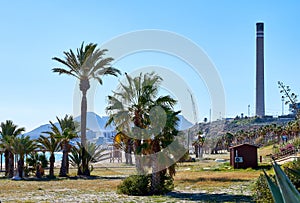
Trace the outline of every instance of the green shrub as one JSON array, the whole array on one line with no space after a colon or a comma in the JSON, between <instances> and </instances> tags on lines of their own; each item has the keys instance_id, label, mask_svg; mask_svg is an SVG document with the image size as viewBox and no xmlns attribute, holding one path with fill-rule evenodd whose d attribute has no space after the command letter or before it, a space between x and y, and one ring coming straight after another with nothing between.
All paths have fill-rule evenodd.
<instances>
[{"instance_id":1,"label":"green shrub","mask_svg":"<svg viewBox=\"0 0 300 203\"><path fill-rule=\"evenodd\" d=\"M30 153L26 159L26 163L30 166L34 167L35 168L37 163L40 162L43 168L46 168L47 167L49 162L48 161L45 155L46 154L36 153Z\"/></svg>"},{"instance_id":2,"label":"green shrub","mask_svg":"<svg viewBox=\"0 0 300 203\"><path fill-rule=\"evenodd\" d=\"M166 175L161 178L163 179L162 184L163 184L161 190L161 194L165 194L172 191L174 188L173 178L168 175Z\"/></svg>"},{"instance_id":3,"label":"green shrub","mask_svg":"<svg viewBox=\"0 0 300 203\"><path fill-rule=\"evenodd\" d=\"M296 148L300 148L300 138L295 138L292 142L292 143L295 147Z\"/></svg>"},{"instance_id":4,"label":"green shrub","mask_svg":"<svg viewBox=\"0 0 300 203\"><path fill-rule=\"evenodd\" d=\"M195 159L190 156L188 152L187 152L177 161L181 163L184 162L195 162Z\"/></svg>"},{"instance_id":5,"label":"green shrub","mask_svg":"<svg viewBox=\"0 0 300 203\"><path fill-rule=\"evenodd\" d=\"M117 191L119 193L129 195L148 195L150 190L150 176L142 175L131 175L122 181L122 183L118 186Z\"/></svg>"},{"instance_id":6,"label":"green shrub","mask_svg":"<svg viewBox=\"0 0 300 203\"><path fill-rule=\"evenodd\" d=\"M254 200L258 201L256 202L272 203L274 202L273 199L271 192L270 192L266 178L263 174L261 174L256 181L254 187ZM274 176L271 176L271 177L275 182Z\"/></svg>"}]
</instances>

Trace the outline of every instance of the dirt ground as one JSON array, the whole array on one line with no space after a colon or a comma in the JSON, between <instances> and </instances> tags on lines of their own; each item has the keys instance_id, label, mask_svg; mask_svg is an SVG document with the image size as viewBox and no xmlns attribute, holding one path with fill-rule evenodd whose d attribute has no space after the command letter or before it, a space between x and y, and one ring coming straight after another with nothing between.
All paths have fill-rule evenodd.
<instances>
[{"instance_id":1,"label":"dirt ground","mask_svg":"<svg viewBox=\"0 0 300 203\"><path fill-rule=\"evenodd\" d=\"M174 180L175 187L174 191L162 196L128 196L115 193L117 187L125 177L135 172L135 168L121 163L114 163L98 164L92 173L95 177L87 179L76 178L76 169L71 169L71 178L58 178L54 180L47 180L45 179L39 180L32 178L26 180L16 181L4 178L0 178L0 197L1 203L6 202L101 202L252 202L252 192L251 188L255 180L262 171L249 169L243 170L232 170L229 165L223 162L218 162L214 159L227 159L228 155L224 155L206 157L206 159L195 162L178 164L177 173ZM54 172L58 173L60 169L56 168Z\"/></svg>"}]
</instances>

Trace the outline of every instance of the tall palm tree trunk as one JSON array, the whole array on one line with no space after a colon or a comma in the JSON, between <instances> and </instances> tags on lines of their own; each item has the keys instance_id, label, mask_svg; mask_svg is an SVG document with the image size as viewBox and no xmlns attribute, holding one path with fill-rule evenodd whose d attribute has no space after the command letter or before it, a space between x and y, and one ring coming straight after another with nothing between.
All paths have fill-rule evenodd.
<instances>
[{"instance_id":1,"label":"tall palm tree trunk","mask_svg":"<svg viewBox=\"0 0 300 203\"><path fill-rule=\"evenodd\" d=\"M80 82L80 89L82 92L81 112L81 144L83 145L82 156L82 163L83 175L90 176L90 171L88 165L87 158L86 143L86 136L87 110L87 100L86 95L87 91L90 87L89 80L87 79L82 79Z\"/></svg>"},{"instance_id":2,"label":"tall palm tree trunk","mask_svg":"<svg viewBox=\"0 0 300 203\"><path fill-rule=\"evenodd\" d=\"M132 152L132 143L130 139L128 139L126 143L125 154L126 164L130 164L131 165L133 164L132 159L132 154L131 156Z\"/></svg>"},{"instance_id":3,"label":"tall palm tree trunk","mask_svg":"<svg viewBox=\"0 0 300 203\"><path fill-rule=\"evenodd\" d=\"M7 177L9 173L9 151L7 150L5 150L5 176Z\"/></svg>"},{"instance_id":4,"label":"tall palm tree trunk","mask_svg":"<svg viewBox=\"0 0 300 203\"><path fill-rule=\"evenodd\" d=\"M54 169L55 157L54 153L51 153L49 161L50 161L49 175L50 177L54 177Z\"/></svg>"},{"instance_id":5,"label":"tall palm tree trunk","mask_svg":"<svg viewBox=\"0 0 300 203\"><path fill-rule=\"evenodd\" d=\"M18 169L19 177L22 178L23 178L24 164L24 156L22 155L20 155L20 160L19 158L17 165L18 163Z\"/></svg>"},{"instance_id":6,"label":"tall palm tree trunk","mask_svg":"<svg viewBox=\"0 0 300 203\"><path fill-rule=\"evenodd\" d=\"M9 153L9 159L8 170L9 172L8 177L11 178L14 176L14 155L10 150Z\"/></svg>"},{"instance_id":7,"label":"tall palm tree trunk","mask_svg":"<svg viewBox=\"0 0 300 203\"><path fill-rule=\"evenodd\" d=\"M59 176L62 177L66 177L67 175L67 160L68 152L67 154L66 144L64 144L63 151L63 155L61 164Z\"/></svg>"},{"instance_id":8,"label":"tall palm tree trunk","mask_svg":"<svg viewBox=\"0 0 300 203\"><path fill-rule=\"evenodd\" d=\"M161 184L161 177L159 169L157 156L154 154L160 151L160 148L159 143L157 139L156 138L153 142L153 144L152 149L153 153L151 157L152 167L151 184L151 192L152 194L156 194L160 192Z\"/></svg>"},{"instance_id":9,"label":"tall palm tree trunk","mask_svg":"<svg viewBox=\"0 0 300 203\"><path fill-rule=\"evenodd\" d=\"M135 163L138 175L139 174L143 174L144 172L141 161L141 152L138 152L138 149L141 145L141 140L135 140L134 143L135 150L134 148L135 154Z\"/></svg>"},{"instance_id":10,"label":"tall palm tree trunk","mask_svg":"<svg viewBox=\"0 0 300 203\"><path fill-rule=\"evenodd\" d=\"M199 153L198 147L199 149L199 145L197 143L194 145L196 158L200 157L199 156L199 154L198 151Z\"/></svg>"},{"instance_id":11,"label":"tall palm tree trunk","mask_svg":"<svg viewBox=\"0 0 300 203\"><path fill-rule=\"evenodd\" d=\"M81 105L81 142L84 147L86 144L86 124L87 108L87 104L86 91L83 91L83 93Z\"/></svg>"},{"instance_id":12,"label":"tall palm tree trunk","mask_svg":"<svg viewBox=\"0 0 300 203\"><path fill-rule=\"evenodd\" d=\"M142 152L139 148L141 147L142 141L141 139L135 139L134 141L134 145L135 163L138 175L139 174L143 174L145 172L143 168L142 163L141 156ZM135 126L140 128L143 129L146 127L144 125L143 127L142 117L141 112L142 112L140 108L133 113L135 114L134 123ZM134 131L133 133L135 133Z\"/></svg>"},{"instance_id":13,"label":"tall palm tree trunk","mask_svg":"<svg viewBox=\"0 0 300 203\"><path fill-rule=\"evenodd\" d=\"M69 174L69 152L68 150L66 157L66 173Z\"/></svg>"}]
</instances>

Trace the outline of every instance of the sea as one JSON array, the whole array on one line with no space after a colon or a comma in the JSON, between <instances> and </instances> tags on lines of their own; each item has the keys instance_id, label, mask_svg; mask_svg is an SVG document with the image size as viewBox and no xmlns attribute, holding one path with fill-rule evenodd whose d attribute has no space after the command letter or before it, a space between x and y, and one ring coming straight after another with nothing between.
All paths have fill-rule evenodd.
<instances>
[{"instance_id":1,"label":"sea","mask_svg":"<svg viewBox=\"0 0 300 203\"><path fill-rule=\"evenodd\" d=\"M55 162L58 162L62 160L62 152L55 152ZM2 155L2 165L4 165L5 161L4 152ZM50 155L50 153L49 152L45 152L46 157L49 161ZM37 152L41 154L44 152Z\"/></svg>"}]
</instances>

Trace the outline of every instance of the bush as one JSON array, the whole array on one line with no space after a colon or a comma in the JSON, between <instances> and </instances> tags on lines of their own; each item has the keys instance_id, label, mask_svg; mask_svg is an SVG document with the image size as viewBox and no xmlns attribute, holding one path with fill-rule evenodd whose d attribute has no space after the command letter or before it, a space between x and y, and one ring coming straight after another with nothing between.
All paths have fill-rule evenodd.
<instances>
[{"instance_id":1,"label":"bush","mask_svg":"<svg viewBox=\"0 0 300 203\"><path fill-rule=\"evenodd\" d=\"M254 187L254 192L255 192L254 196L254 200L258 201L256 202L272 203L274 202L273 199L271 192L270 192L266 178L264 175L265 174L261 174L256 181ZM274 177L275 176L270 176L271 178L275 180Z\"/></svg>"},{"instance_id":2,"label":"bush","mask_svg":"<svg viewBox=\"0 0 300 203\"><path fill-rule=\"evenodd\" d=\"M117 187L117 192L122 194L131 195L135 195L139 196L144 195L162 195L167 193L173 190L174 188L173 178L169 175L162 172L161 171L160 178L160 182L158 186L156 186L155 191L151 191L151 178L152 180L151 174L149 175L132 175L123 180L121 184Z\"/></svg>"},{"instance_id":3,"label":"bush","mask_svg":"<svg viewBox=\"0 0 300 203\"><path fill-rule=\"evenodd\" d=\"M30 172L35 173L37 166L38 163L40 163L43 169L47 167L49 162L48 161L45 155L46 154L36 153L30 153L26 159L26 163L27 163L29 167L28 166L26 170L25 168L25 175L28 176L29 176Z\"/></svg>"},{"instance_id":4,"label":"bush","mask_svg":"<svg viewBox=\"0 0 300 203\"><path fill-rule=\"evenodd\" d=\"M195 159L190 156L188 152L187 152L177 161L181 163L184 162L195 162Z\"/></svg>"},{"instance_id":5,"label":"bush","mask_svg":"<svg viewBox=\"0 0 300 203\"><path fill-rule=\"evenodd\" d=\"M122 183L118 186L117 191L119 193L129 195L148 195L150 190L150 176L142 175L131 175L122 181Z\"/></svg>"},{"instance_id":6,"label":"bush","mask_svg":"<svg viewBox=\"0 0 300 203\"><path fill-rule=\"evenodd\" d=\"M165 176L161 176L161 179L162 181L158 191L159 191L159 193L155 193L159 195L165 194L172 191L174 188L173 178L172 177L168 175L163 175Z\"/></svg>"},{"instance_id":7,"label":"bush","mask_svg":"<svg viewBox=\"0 0 300 203\"><path fill-rule=\"evenodd\" d=\"M299 148L300 146L300 138L295 138L292 143L295 147L295 148Z\"/></svg>"}]
</instances>

